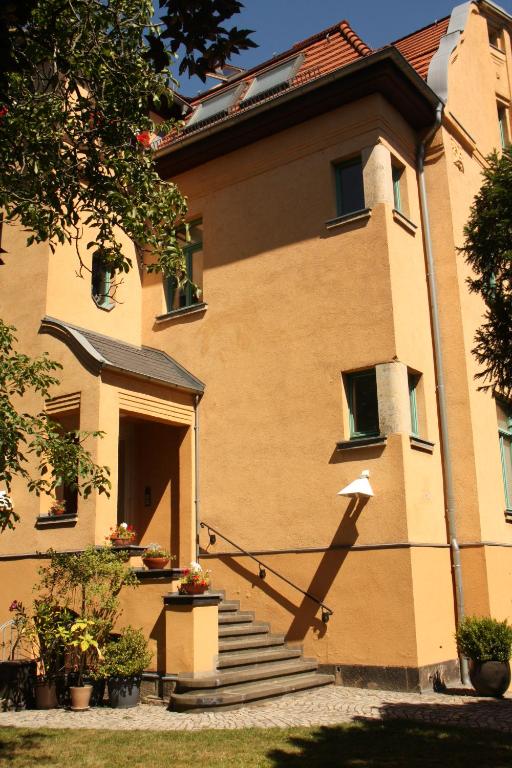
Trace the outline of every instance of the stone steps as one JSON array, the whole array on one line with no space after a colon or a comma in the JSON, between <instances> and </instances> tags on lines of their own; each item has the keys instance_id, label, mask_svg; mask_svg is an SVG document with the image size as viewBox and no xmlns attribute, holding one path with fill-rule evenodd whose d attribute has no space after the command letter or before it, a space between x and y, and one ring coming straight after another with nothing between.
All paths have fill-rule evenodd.
<instances>
[{"instance_id":1,"label":"stone steps","mask_svg":"<svg viewBox=\"0 0 512 768\"><path fill-rule=\"evenodd\" d=\"M266 664L258 663L226 670L221 670L211 675L180 680L180 691L188 691L237 685L247 682L254 682L258 680L269 680L273 678L281 677L314 671L318 668L317 660L306 660L299 658L282 661L271 662Z\"/></svg>"},{"instance_id":2,"label":"stone steps","mask_svg":"<svg viewBox=\"0 0 512 768\"><path fill-rule=\"evenodd\" d=\"M219 654L230 651L263 648L269 646L279 646L284 644L284 635L259 634L254 636L246 636L227 638L221 638L219 634Z\"/></svg>"},{"instance_id":3,"label":"stone steps","mask_svg":"<svg viewBox=\"0 0 512 768\"><path fill-rule=\"evenodd\" d=\"M183 693L174 693L171 697L172 709L176 711L205 711L216 709L237 708L244 704L315 688L333 683L333 676L310 672L302 674L291 675L286 677L221 687L216 689L208 689L194 690Z\"/></svg>"},{"instance_id":4,"label":"stone steps","mask_svg":"<svg viewBox=\"0 0 512 768\"><path fill-rule=\"evenodd\" d=\"M219 625L219 638L233 637L238 636L245 636L262 634L263 635L269 632L271 626L267 623L261 622L246 622L242 623L239 623L233 626L227 626Z\"/></svg>"},{"instance_id":5,"label":"stone steps","mask_svg":"<svg viewBox=\"0 0 512 768\"><path fill-rule=\"evenodd\" d=\"M219 606L219 658L216 673L194 677L179 675L175 690L171 695L170 708L176 711L207 711L213 709L226 709L239 707L245 704L334 683L334 676L317 673L318 664L315 659L303 659L301 648L287 647L283 635L272 635L269 623L255 621L253 612L241 611L238 601L223 600Z\"/></svg>"},{"instance_id":6,"label":"stone steps","mask_svg":"<svg viewBox=\"0 0 512 768\"><path fill-rule=\"evenodd\" d=\"M219 612L219 625L234 624L244 624L252 622L254 619L254 612L228 611L230 612Z\"/></svg>"},{"instance_id":7,"label":"stone steps","mask_svg":"<svg viewBox=\"0 0 512 768\"><path fill-rule=\"evenodd\" d=\"M302 653L301 649L297 648L289 648L285 646L281 646L273 647L272 646L265 648L249 649L240 651L226 652L222 652L219 656L218 669L222 669L240 666L244 666L256 663L260 663L264 664L271 661L282 661L287 659L301 657Z\"/></svg>"}]
</instances>

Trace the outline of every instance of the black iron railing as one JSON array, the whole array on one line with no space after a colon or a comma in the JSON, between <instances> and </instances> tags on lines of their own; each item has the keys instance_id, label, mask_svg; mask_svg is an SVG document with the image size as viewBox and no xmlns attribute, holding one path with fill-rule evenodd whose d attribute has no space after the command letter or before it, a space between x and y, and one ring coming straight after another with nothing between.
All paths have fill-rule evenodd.
<instances>
[{"instance_id":1,"label":"black iron railing","mask_svg":"<svg viewBox=\"0 0 512 768\"><path fill-rule=\"evenodd\" d=\"M327 623L333 614L333 610L331 609L316 597L310 593L304 590L274 569L263 562L253 554L249 552L231 540L219 531L209 524L205 522L201 522L200 527L206 529L209 536L210 544L215 545L218 536L235 548L241 553L255 561L258 565L259 569L259 578L263 580L266 579L267 571L273 574L306 597L318 605L322 610L321 618L323 623Z\"/></svg>"}]
</instances>

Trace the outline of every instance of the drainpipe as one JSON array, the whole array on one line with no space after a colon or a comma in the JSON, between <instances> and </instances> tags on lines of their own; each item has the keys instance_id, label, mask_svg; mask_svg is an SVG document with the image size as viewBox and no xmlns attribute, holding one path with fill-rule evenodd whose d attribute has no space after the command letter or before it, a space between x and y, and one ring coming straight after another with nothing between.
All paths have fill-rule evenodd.
<instances>
[{"instance_id":1,"label":"drainpipe","mask_svg":"<svg viewBox=\"0 0 512 768\"><path fill-rule=\"evenodd\" d=\"M433 255L427 195L424 173L424 164L426 147L441 125L444 104L440 101L436 110L436 120L428 134L418 147L417 168L422 219L427 266L427 275L432 326L437 395L440 425L440 436L442 452L442 462L445 485L446 513L447 530L449 538L454 585L457 626L465 616L464 598L459 545L457 539L456 514L456 506L453 475L444 374L442 340L440 325L435 268ZM468 666L467 659L461 656L460 661L461 678L464 685L469 683Z\"/></svg>"},{"instance_id":2,"label":"drainpipe","mask_svg":"<svg viewBox=\"0 0 512 768\"><path fill-rule=\"evenodd\" d=\"M199 470L199 407L200 397L196 394L195 399L194 415L195 413L194 424L194 451L195 459L194 463L195 471L195 480L194 484L195 488L195 497L194 501L195 509L195 561L199 562L199 542L200 520L200 505L199 482L200 473Z\"/></svg>"}]
</instances>

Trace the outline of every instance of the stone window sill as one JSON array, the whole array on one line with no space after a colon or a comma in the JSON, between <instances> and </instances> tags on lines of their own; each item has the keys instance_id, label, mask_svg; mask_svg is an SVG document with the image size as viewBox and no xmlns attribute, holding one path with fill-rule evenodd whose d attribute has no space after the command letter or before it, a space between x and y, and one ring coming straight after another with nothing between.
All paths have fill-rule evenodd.
<instances>
[{"instance_id":1,"label":"stone window sill","mask_svg":"<svg viewBox=\"0 0 512 768\"><path fill-rule=\"evenodd\" d=\"M39 515L36 519L36 528L44 528L67 527L76 525L79 516L75 513L64 513L66 514L53 516L45 515Z\"/></svg>"},{"instance_id":2,"label":"stone window sill","mask_svg":"<svg viewBox=\"0 0 512 768\"><path fill-rule=\"evenodd\" d=\"M353 450L367 448L382 447L386 445L387 439L385 435L378 435L376 436L359 438L355 438L350 440L342 441L336 443L336 451L347 450Z\"/></svg>"},{"instance_id":3,"label":"stone window sill","mask_svg":"<svg viewBox=\"0 0 512 768\"><path fill-rule=\"evenodd\" d=\"M175 319L178 319L184 316L200 313L204 313L208 307L207 303L202 302L202 303L192 305L168 312L162 315L156 316L155 321L158 323L169 322Z\"/></svg>"},{"instance_id":4,"label":"stone window sill","mask_svg":"<svg viewBox=\"0 0 512 768\"><path fill-rule=\"evenodd\" d=\"M435 443L432 442L414 435L410 435L410 445L412 449L418 450L432 454L434 451Z\"/></svg>"},{"instance_id":5,"label":"stone window sill","mask_svg":"<svg viewBox=\"0 0 512 768\"><path fill-rule=\"evenodd\" d=\"M325 225L326 229L330 231L338 229L350 224L358 222L366 222L371 216L371 208L366 208L361 210L356 211L337 217L326 222Z\"/></svg>"},{"instance_id":6,"label":"stone window sill","mask_svg":"<svg viewBox=\"0 0 512 768\"><path fill-rule=\"evenodd\" d=\"M394 208L392 212L393 216L393 219L408 232L413 235L415 235L417 230L417 225L411 221L401 212Z\"/></svg>"},{"instance_id":7,"label":"stone window sill","mask_svg":"<svg viewBox=\"0 0 512 768\"><path fill-rule=\"evenodd\" d=\"M143 568L131 568L132 572L139 581L156 580L164 581L171 580L169 581L180 580L183 576L184 569L178 568L173 568L155 569L151 570Z\"/></svg>"}]
</instances>

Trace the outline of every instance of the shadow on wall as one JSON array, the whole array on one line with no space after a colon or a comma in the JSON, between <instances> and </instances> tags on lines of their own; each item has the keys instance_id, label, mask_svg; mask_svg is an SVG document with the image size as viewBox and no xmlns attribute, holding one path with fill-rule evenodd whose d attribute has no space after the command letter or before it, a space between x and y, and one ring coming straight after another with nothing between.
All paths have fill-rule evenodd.
<instances>
[{"instance_id":1,"label":"shadow on wall","mask_svg":"<svg viewBox=\"0 0 512 768\"><path fill-rule=\"evenodd\" d=\"M294 616L286 635L286 641L302 641L311 627L322 638L325 634L328 626L319 619L319 607L316 602L304 595L299 605L294 604L277 589L240 562L237 557L222 556L218 558L235 573L249 583L254 588L258 588ZM352 546L359 536L356 525L358 517L369 499L351 499L343 517L332 539L330 546L343 544L347 548L343 550L328 550L323 554L317 569L309 585L298 583L297 586L312 594L323 603ZM290 574L283 572L284 577L290 578ZM280 579L272 577L278 584ZM277 565L275 570L280 571Z\"/></svg>"},{"instance_id":2,"label":"shadow on wall","mask_svg":"<svg viewBox=\"0 0 512 768\"><path fill-rule=\"evenodd\" d=\"M510 733L493 733L486 730L457 729L450 725L437 726L431 723L383 722L360 718L357 722L331 727L320 727L303 736L289 736L289 748L273 750L267 754L268 765L274 768L347 768L357 766L364 768L410 768L416 766L442 768L467 768L472 765L481 768L503 768L512 764L512 745ZM434 715L436 705L418 705L417 716L426 720ZM484 702L488 718L492 710L492 702ZM462 707L448 707L449 711Z\"/></svg>"}]
</instances>

